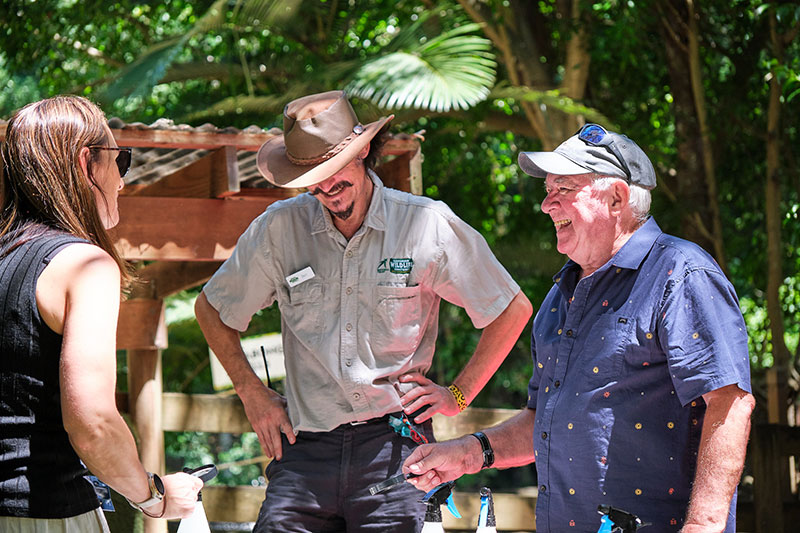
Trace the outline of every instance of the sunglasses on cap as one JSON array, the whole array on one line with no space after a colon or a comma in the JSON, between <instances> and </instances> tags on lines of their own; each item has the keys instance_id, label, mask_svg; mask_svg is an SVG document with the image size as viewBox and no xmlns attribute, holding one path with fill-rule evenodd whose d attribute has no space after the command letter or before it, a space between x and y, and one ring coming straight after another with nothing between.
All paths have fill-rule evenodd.
<instances>
[{"instance_id":1,"label":"sunglasses on cap","mask_svg":"<svg viewBox=\"0 0 800 533\"><path fill-rule=\"evenodd\" d=\"M586 123L578 132L578 138L589 145L604 148L614 155L621 165L630 183L632 179L632 175L624 158L616 147L612 138L606 130L600 125L592 123Z\"/></svg>"},{"instance_id":2,"label":"sunglasses on cap","mask_svg":"<svg viewBox=\"0 0 800 533\"><path fill-rule=\"evenodd\" d=\"M120 177L124 177L130 169L132 158L132 149L125 147L113 147L94 145L87 148L94 150L110 150L119 151L115 161L119 171Z\"/></svg>"}]
</instances>

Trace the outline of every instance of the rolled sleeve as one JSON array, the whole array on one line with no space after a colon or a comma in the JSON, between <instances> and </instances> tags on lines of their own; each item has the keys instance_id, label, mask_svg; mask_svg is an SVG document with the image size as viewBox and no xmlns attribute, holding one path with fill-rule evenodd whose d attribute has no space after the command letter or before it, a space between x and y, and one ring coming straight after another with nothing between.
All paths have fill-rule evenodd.
<instances>
[{"instance_id":1,"label":"rolled sleeve","mask_svg":"<svg viewBox=\"0 0 800 533\"><path fill-rule=\"evenodd\" d=\"M671 378L681 403L685 405L704 394L727 385L736 384L744 391L751 392L746 327L732 286L722 274L708 269L697 269L687 273L685 277L674 285L665 301L661 314L660 337L667 356Z\"/></svg>"},{"instance_id":2,"label":"rolled sleeve","mask_svg":"<svg viewBox=\"0 0 800 533\"><path fill-rule=\"evenodd\" d=\"M240 237L232 254L222 265L205 286L203 291L211 306L217 310L223 323L230 327L239 331L245 331L253 315L258 311L271 305L275 300L275 285L268 273L270 251L266 232L267 212L254 220L248 228Z\"/></svg>"}]
</instances>

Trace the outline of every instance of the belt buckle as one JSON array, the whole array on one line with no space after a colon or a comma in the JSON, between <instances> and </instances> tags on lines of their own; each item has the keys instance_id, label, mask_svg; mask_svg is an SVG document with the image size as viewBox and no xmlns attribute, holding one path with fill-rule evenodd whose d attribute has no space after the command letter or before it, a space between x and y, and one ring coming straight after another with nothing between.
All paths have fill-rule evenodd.
<instances>
[{"instance_id":1,"label":"belt buckle","mask_svg":"<svg viewBox=\"0 0 800 533\"><path fill-rule=\"evenodd\" d=\"M352 426L357 426L365 424L369 421L367 420L363 420L361 421L352 421L348 423Z\"/></svg>"}]
</instances>

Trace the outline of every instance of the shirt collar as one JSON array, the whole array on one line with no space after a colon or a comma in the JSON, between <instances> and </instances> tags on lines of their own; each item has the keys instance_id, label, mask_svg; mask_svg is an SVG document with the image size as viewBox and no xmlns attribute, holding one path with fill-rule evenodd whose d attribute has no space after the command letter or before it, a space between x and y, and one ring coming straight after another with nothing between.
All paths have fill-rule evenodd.
<instances>
[{"instance_id":1,"label":"shirt collar","mask_svg":"<svg viewBox=\"0 0 800 533\"><path fill-rule=\"evenodd\" d=\"M639 227L629 239L605 266L601 267L598 271L614 266L627 269L638 269L657 239L663 233L653 217L649 217L643 225ZM553 276L554 283L558 284L579 275L580 265L569 259L559 272Z\"/></svg>"},{"instance_id":2,"label":"shirt collar","mask_svg":"<svg viewBox=\"0 0 800 533\"><path fill-rule=\"evenodd\" d=\"M381 180L372 170L368 170L368 176L373 180L373 189L372 196L369 208L362 226L369 227L381 231L385 230L386 224L385 206L383 201L384 191L384 186ZM312 224L311 235L334 229L333 222L330 214L324 207L320 201L315 202Z\"/></svg>"},{"instance_id":3,"label":"shirt collar","mask_svg":"<svg viewBox=\"0 0 800 533\"><path fill-rule=\"evenodd\" d=\"M663 232L652 217L649 217L642 226L639 227L630 238L615 255L611 260L610 263L617 267L629 269L638 269L651 249L657 239Z\"/></svg>"}]
</instances>

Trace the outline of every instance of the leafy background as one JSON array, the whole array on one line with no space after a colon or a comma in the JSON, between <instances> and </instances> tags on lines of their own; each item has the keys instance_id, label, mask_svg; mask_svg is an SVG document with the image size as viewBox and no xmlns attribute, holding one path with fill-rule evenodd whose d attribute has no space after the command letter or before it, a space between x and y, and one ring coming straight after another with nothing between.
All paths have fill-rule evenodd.
<instances>
[{"instance_id":1,"label":"leafy background","mask_svg":"<svg viewBox=\"0 0 800 533\"><path fill-rule=\"evenodd\" d=\"M800 89L799 7L793 2L710 0L697 7L683 0L508 0L408 1L404 0L140 1L6 0L0 20L0 116L6 117L25 103L60 93L82 94L100 103L108 115L148 123L163 117L195 125L211 122L218 126L277 126L285 102L315 91L347 88L364 122L387 112L395 113L394 132L425 131L423 174L426 195L443 200L484 236L535 305L542 299L564 258L556 252L551 222L541 212L542 182L525 177L515 164L519 150L551 149L585 121L599 121L634 138L651 157L660 176L652 211L664 230L699 242L716 256L735 284L748 328L758 422L765 419L765 372L777 365L785 370L790 388L788 402L794 404L798 388L798 339L800 331L798 108ZM212 393L206 343L188 311L197 289L170 298L169 348L164 353L164 391ZM219 476L219 483L262 484L260 465L246 462L260 453L253 435L167 434L169 467L212 461L233 464ZM469 356L478 338L462 310L443 305L439 344L431 375L439 383L450 383ZM472 405L516 408L524 404L530 367L528 328L494 378ZM504 473L483 473L464 484L487 483L499 489L534 483L530 468ZM278 311L267 308L252 321L251 333L279 330ZM768 250L770 219L779 239L773 253ZM768 161L767 146L779 142L778 160ZM119 354L120 386L125 384L125 357ZM769 186L778 198L767 203ZM770 123L771 109L780 119Z\"/></svg>"}]
</instances>

